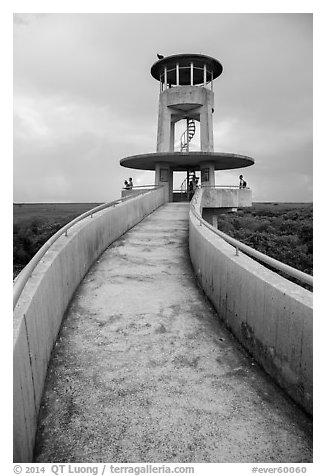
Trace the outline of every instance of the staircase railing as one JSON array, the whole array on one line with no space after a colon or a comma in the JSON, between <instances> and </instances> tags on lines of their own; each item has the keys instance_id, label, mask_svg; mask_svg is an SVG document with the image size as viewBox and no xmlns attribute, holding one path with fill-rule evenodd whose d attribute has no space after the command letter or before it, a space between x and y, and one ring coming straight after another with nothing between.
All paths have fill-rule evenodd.
<instances>
[{"instance_id":1,"label":"staircase railing","mask_svg":"<svg viewBox=\"0 0 326 476\"><path fill-rule=\"evenodd\" d=\"M185 178L181 184L180 189L181 192L187 192L188 189L187 184L187 178Z\"/></svg>"}]
</instances>

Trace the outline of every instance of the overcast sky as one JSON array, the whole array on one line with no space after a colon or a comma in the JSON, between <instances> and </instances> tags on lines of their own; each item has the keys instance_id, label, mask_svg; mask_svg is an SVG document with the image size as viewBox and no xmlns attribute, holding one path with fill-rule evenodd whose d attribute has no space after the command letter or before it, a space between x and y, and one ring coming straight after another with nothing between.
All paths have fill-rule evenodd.
<instances>
[{"instance_id":1,"label":"overcast sky","mask_svg":"<svg viewBox=\"0 0 326 476\"><path fill-rule=\"evenodd\" d=\"M237 185L240 172L253 190L253 201L312 201L312 14L148 14L89 14L14 14L14 202L103 202L118 198L125 178L132 176L135 184L154 183L154 173L122 168L118 162L125 156L156 151L156 141L159 83L150 76L150 68L157 59L155 54L203 53L218 59L223 65L223 74L214 81L215 104L214 123L214 150L249 155L255 159L255 165L248 168L216 173L216 184Z\"/></svg>"}]
</instances>

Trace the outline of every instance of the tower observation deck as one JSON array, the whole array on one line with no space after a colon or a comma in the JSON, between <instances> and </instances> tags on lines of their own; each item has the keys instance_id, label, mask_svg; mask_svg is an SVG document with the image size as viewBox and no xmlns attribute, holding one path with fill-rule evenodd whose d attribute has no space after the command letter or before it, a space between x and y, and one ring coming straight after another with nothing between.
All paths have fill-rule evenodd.
<instances>
[{"instance_id":1,"label":"tower observation deck","mask_svg":"<svg viewBox=\"0 0 326 476\"><path fill-rule=\"evenodd\" d=\"M201 177L201 186L215 186L215 170L226 170L246 167L254 164L254 159L247 156L231 153L214 152L213 129L214 98L213 85L214 80L222 74L223 68L220 62L209 56L198 54L179 54L161 58L151 68L151 74L160 84L157 141L157 152L130 156L119 160L122 166L135 169L150 170L155 170L155 184L165 186L168 201L172 201L173 191L173 171L186 171L188 175L190 171L200 171ZM187 125L179 150L175 150L175 124L182 120L186 120ZM199 123L200 139L200 150L191 151L189 145L192 138L195 133L195 123Z\"/></svg>"}]
</instances>

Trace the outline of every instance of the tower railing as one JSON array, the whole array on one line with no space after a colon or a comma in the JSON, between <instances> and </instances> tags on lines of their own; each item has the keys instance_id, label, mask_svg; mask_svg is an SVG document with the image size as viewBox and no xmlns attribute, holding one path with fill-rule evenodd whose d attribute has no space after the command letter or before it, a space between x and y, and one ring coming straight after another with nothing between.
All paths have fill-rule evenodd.
<instances>
[{"instance_id":1,"label":"tower railing","mask_svg":"<svg viewBox=\"0 0 326 476\"><path fill-rule=\"evenodd\" d=\"M169 83L169 75L175 74L177 78L182 71L189 71L189 85L191 85L191 65L187 66L178 66L178 74L177 71L177 67L171 68L166 70L160 74L160 82L161 92L164 88L164 83L167 86L172 87L185 86L185 84L175 84L171 80ZM203 76L203 80L201 83L193 84L193 86L202 87L206 87L211 82L210 88L213 89L213 72L206 68L202 67L193 66L192 71L202 71Z\"/></svg>"}]
</instances>

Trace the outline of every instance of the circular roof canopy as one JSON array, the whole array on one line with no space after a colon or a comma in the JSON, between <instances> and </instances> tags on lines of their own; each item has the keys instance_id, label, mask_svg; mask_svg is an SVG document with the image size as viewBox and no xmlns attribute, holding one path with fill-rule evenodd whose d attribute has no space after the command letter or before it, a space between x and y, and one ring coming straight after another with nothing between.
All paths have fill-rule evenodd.
<instances>
[{"instance_id":1,"label":"circular roof canopy","mask_svg":"<svg viewBox=\"0 0 326 476\"><path fill-rule=\"evenodd\" d=\"M203 83L203 68L206 63L207 70L207 80L210 81L218 77L222 73L223 68L220 62L209 56L198 54L179 54L166 57L156 62L151 68L151 74L156 80L160 81L160 77L164 72L164 68L167 67L167 82L176 86L176 64L179 64L179 85L190 85L190 65L192 62L194 66L193 73L193 83L194 85ZM213 78L210 77L209 72L213 72Z\"/></svg>"},{"instance_id":2,"label":"circular roof canopy","mask_svg":"<svg viewBox=\"0 0 326 476\"><path fill-rule=\"evenodd\" d=\"M126 157L120 160L120 165L129 168L145 170L154 170L157 163L165 164L169 166L175 171L186 171L189 169L199 170L201 165L209 162L214 164L215 170L224 170L247 167L254 164L254 159L247 156L229 153L207 152L168 152L150 153Z\"/></svg>"}]
</instances>

